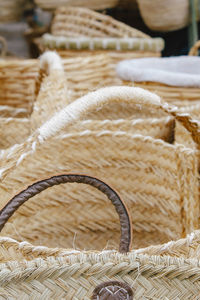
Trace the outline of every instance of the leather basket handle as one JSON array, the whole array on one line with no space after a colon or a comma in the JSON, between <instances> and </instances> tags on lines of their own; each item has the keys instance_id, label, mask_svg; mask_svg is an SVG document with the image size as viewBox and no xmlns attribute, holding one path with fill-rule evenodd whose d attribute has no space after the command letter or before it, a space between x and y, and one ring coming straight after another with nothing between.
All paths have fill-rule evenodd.
<instances>
[{"instance_id":1,"label":"leather basket handle","mask_svg":"<svg viewBox=\"0 0 200 300\"><path fill-rule=\"evenodd\" d=\"M119 252L126 253L130 251L131 239L132 232L131 229L131 223L128 211L124 203L113 189L103 182L96 178L84 175L69 174L56 176L40 181L39 181L29 186L29 187L12 198L7 204L0 212L0 232L8 220L20 206L28 200L46 189L55 185L66 183L81 183L90 185L96 188L102 192L110 199L116 210L119 216L121 229L121 235L120 239Z\"/></svg>"}]
</instances>

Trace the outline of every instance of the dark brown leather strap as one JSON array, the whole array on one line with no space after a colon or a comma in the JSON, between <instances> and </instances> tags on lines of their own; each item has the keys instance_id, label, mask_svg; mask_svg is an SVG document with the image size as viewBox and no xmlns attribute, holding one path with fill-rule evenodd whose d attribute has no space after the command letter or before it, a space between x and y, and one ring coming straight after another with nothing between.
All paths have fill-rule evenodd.
<instances>
[{"instance_id":1,"label":"dark brown leather strap","mask_svg":"<svg viewBox=\"0 0 200 300\"><path fill-rule=\"evenodd\" d=\"M81 183L88 184L96 188L105 194L110 199L116 210L119 216L121 228L121 234L119 250L120 252L125 253L129 252L130 248L132 231L131 233L131 224L129 214L125 205L118 195L113 189L103 182L93 177L82 175L75 175L70 174L66 175L61 175L52 177L35 183L17 195L12 198L7 204L0 212L0 232L7 221L20 206L29 199L43 191L48 188L52 186L61 184L66 183Z\"/></svg>"}]
</instances>

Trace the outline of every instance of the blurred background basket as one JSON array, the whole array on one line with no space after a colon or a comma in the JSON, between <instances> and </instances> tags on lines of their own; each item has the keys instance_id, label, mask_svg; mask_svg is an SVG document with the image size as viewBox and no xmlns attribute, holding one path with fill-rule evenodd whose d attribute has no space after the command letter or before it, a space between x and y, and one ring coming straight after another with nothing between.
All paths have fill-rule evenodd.
<instances>
[{"instance_id":1,"label":"blurred background basket","mask_svg":"<svg viewBox=\"0 0 200 300\"><path fill-rule=\"evenodd\" d=\"M22 16L23 12L23 5L25 2L25 0L1 0L0 3L0 23L5 23L19 21Z\"/></svg>"},{"instance_id":2,"label":"blurred background basket","mask_svg":"<svg viewBox=\"0 0 200 300\"><path fill-rule=\"evenodd\" d=\"M0 60L0 106L6 106L11 108L11 113L15 109L22 109L21 112L24 111L24 116L30 115L32 107L34 101L34 97L35 81L37 69L37 60L28 60L10 59L8 60Z\"/></svg>"},{"instance_id":3,"label":"blurred background basket","mask_svg":"<svg viewBox=\"0 0 200 300\"><path fill-rule=\"evenodd\" d=\"M85 8L69 7L57 9L53 21L51 28L51 35L44 35L42 38L35 40L42 53L46 49L56 50L60 55L65 57L76 56L81 56L102 53L107 53L116 61L120 60L124 58L151 56L160 56L164 46L164 41L161 39L154 39L143 33L121 22L117 21L111 17L93 11Z\"/></svg>"},{"instance_id":4,"label":"blurred background basket","mask_svg":"<svg viewBox=\"0 0 200 300\"><path fill-rule=\"evenodd\" d=\"M189 0L150 0L152 1L146 0L137 0L139 6L140 12L145 23L151 30L169 32L167 31L172 31L180 29L185 27L189 24L190 20L190 5ZM195 2L198 4L198 1Z\"/></svg>"},{"instance_id":5,"label":"blurred background basket","mask_svg":"<svg viewBox=\"0 0 200 300\"><path fill-rule=\"evenodd\" d=\"M136 131L137 123L133 120L118 120L118 116L114 112L115 105L126 106L129 110L129 116L134 115L133 106L141 112L143 107L147 110L158 112L163 110L168 112L172 118L172 126L174 117L183 122L189 122L189 130L196 142L196 123L191 123L189 116L179 116L175 108L162 105L159 97L141 89L130 87L108 87L85 96L67 106L50 119L43 113L43 119L47 121L38 129L22 144L6 150L1 153L2 167L1 171L2 185L0 185L1 202L2 206L20 189L42 177L46 177L56 172L86 172L91 175L106 179L110 185L118 188L131 211L134 227L135 247L156 244L183 236L198 226L199 218L199 212L197 208L199 204L198 177L198 169L199 163L196 150L187 148L183 145L177 145L173 140L169 142L161 138L157 139L148 135L140 129ZM4 234L14 237L13 225L17 236L35 243L73 247L75 242L76 247L90 249L93 240L96 249L109 248L110 245L116 246L116 240L118 236L116 225L116 217L107 204L107 210L102 212L103 202L94 204L87 202L88 208L82 216L80 207L85 199L89 199L89 194L93 195L92 199L98 199L98 195L93 190L87 189L88 197L82 199L82 192L77 194L77 187L73 185L69 189L68 198L64 199L62 195L66 195L64 187L56 188L50 192L46 191L41 202L36 198L21 208L5 227ZM52 73L63 88L50 93L49 82L44 78L38 97L42 97L43 103L48 100L50 94L54 100L56 96L66 101L65 82L62 75L60 78L58 73ZM104 105L109 106L112 113L110 120L99 120L98 113L104 110ZM102 228L109 215L109 221L108 228L117 233L111 237ZM50 217L56 209L58 217L55 221L55 230L49 226ZM63 211L63 207L72 211L72 205L74 213L68 219ZM85 239L92 227L96 232ZM22 226L25 221L28 225L26 227ZM151 132L151 123L148 131ZM63 105L61 101L57 105ZM6 185L6 191L2 188ZM66 228L62 227L65 222ZM98 231L102 234L97 236ZM80 233L83 238L79 239ZM189 186L186 182L190 182Z\"/></svg>"}]
</instances>

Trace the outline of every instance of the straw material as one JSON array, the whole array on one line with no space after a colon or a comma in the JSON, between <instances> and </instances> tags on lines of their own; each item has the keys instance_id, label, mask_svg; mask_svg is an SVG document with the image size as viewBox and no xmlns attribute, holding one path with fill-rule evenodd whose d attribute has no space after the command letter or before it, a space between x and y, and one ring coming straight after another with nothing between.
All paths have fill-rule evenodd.
<instances>
[{"instance_id":1,"label":"straw material","mask_svg":"<svg viewBox=\"0 0 200 300\"><path fill-rule=\"evenodd\" d=\"M30 123L29 119L25 118L13 118L9 117L11 118L0 118L0 149L3 149L8 148L13 145L17 143L22 143L30 134Z\"/></svg>"},{"instance_id":2,"label":"straw material","mask_svg":"<svg viewBox=\"0 0 200 300\"><path fill-rule=\"evenodd\" d=\"M173 103L178 101L182 102L187 101L195 101L200 99L199 94L200 96L200 89L198 88L177 87L174 87L162 84L155 82L139 82L141 83L134 82L134 86L143 88L148 90L154 92L164 99L166 102L170 102ZM129 82L125 81L122 83L129 86Z\"/></svg>"},{"instance_id":3,"label":"straw material","mask_svg":"<svg viewBox=\"0 0 200 300\"><path fill-rule=\"evenodd\" d=\"M155 0L151 1L147 0L137 0L139 6L140 12L145 23L151 30L160 31L171 31L180 29L188 25L189 21L189 1L185 0Z\"/></svg>"}]
</instances>

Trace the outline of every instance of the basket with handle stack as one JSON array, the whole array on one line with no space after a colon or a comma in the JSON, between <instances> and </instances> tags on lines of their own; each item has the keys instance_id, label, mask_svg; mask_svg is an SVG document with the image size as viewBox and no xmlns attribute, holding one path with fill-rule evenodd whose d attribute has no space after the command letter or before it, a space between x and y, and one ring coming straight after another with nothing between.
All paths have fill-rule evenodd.
<instances>
[{"instance_id":1,"label":"basket with handle stack","mask_svg":"<svg viewBox=\"0 0 200 300\"><path fill-rule=\"evenodd\" d=\"M177 108L163 103L158 96L142 89L131 87L108 87L91 93L80 98L65 107L42 125L23 143L14 147L1 152L1 180L0 191L2 208L9 199L28 184L32 184L40 178L48 177L59 172L68 172L83 173L105 179L105 181L120 192L130 210L133 222L135 239L135 247L142 247L153 244L157 244L183 237L188 233L197 228L199 223L199 210L198 170L199 164L197 149L199 145L198 124L186 114L179 114ZM21 208L6 225L4 233L8 236L14 237L13 232L14 226L17 238L22 237L30 242L44 244L47 239L52 246L56 244L66 248L66 243L72 247L74 242L73 238L63 227L63 222L69 230L74 232L74 225L83 218L80 215L80 204L83 200L81 194L76 192L76 186L71 186L69 190L71 216L66 219L62 209L69 201L63 202L64 188L62 186L54 190L45 192L43 200L38 202L37 198ZM112 122L103 122L100 129L86 122L81 124L80 119L88 120L88 114L93 114L104 105L113 106L118 103L143 107L152 111L162 111L173 117L185 127L196 143L197 147L193 149L176 143L176 138L170 143L160 138L156 138L139 133L134 133L134 127L127 130L120 129L120 124ZM88 208L84 215L87 220L84 226L76 231L77 238L80 234L87 235L88 228L95 228L98 232L102 231L106 216L110 217L109 228L117 234L116 223L116 216L112 215L109 205L107 205L106 213L101 211L101 205L84 200L85 206L88 202ZM77 247L90 248L92 241L96 241L96 250L105 246L95 233L89 234L90 238L85 240L82 246L82 240L75 239ZM52 225L47 229L44 224L49 224L52 213L58 216L55 221L55 229L60 233L57 237L53 235ZM116 246L115 237L106 236L106 232L102 232L102 238ZM93 190L88 190L88 199L91 194L93 198L98 197ZM44 217L39 222L37 214L39 206L39 215ZM21 226L26 222L27 226ZM36 219L32 218L35 214Z\"/></svg>"},{"instance_id":2,"label":"basket with handle stack","mask_svg":"<svg viewBox=\"0 0 200 300\"><path fill-rule=\"evenodd\" d=\"M160 56L164 46L164 41L160 38L151 38L140 31L118 21L109 16L104 15L86 8L72 7L61 7L56 10L51 29L51 34L45 34L42 38L35 40L42 52L48 49L55 50L62 56L65 57L81 56L104 53L108 53L115 62L125 58L131 58L155 56Z\"/></svg>"},{"instance_id":3,"label":"basket with handle stack","mask_svg":"<svg viewBox=\"0 0 200 300\"><path fill-rule=\"evenodd\" d=\"M174 106L163 103L158 96L139 88L129 87L116 87L102 89L87 95L70 104L60 111L33 133L26 142L2 154L1 183L0 187L1 193L0 227L2 231L0 241L2 250L0 264L1 271L5 274L1 278L2 294L21 297L44 297L44 292L49 298L86 299L102 299L112 295L113 299L137 299L152 297L161 299L190 298L199 294L200 287L199 276L199 252L200 232L193 230L199 227L198 153L181 145L173 145L148 137L120 132L112 133L112 138L108 131L97 135L88 132L80 135L69 133L70 126L88 113L94 111L99 106L119 102L139 104L149 109L161 110L176 118L191 134L199 148L199 124L186 114L180 114ZM119 251L113 249L117 249L119 233L117 226L117 216L108 202L99 195L94 187L105 193L115 206L120 218L121 228L121 239ZM130 251L131 239L131 223L128 215L132 216L133 232L133 248L149 247ZM92 187L77 189L77 183L89 183ZM71 182L66 192L64 182ZM123 199L123 203L113 189L116 189ZM51 176L59 172L64 175ZM84 172L88 175L76 175ZM60 135L61 130L66 131Z\"/></svg>"}]
</instances>

